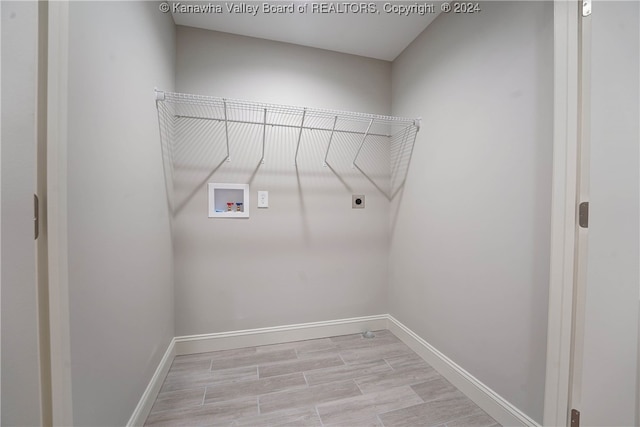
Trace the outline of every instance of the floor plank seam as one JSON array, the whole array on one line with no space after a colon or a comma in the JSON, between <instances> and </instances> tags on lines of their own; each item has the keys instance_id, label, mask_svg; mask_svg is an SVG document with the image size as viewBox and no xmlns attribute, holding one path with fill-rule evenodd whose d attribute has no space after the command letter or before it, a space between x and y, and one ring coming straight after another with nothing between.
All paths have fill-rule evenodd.
<instances>
[{"instance_id":1,"label":"floor plank seam","mask_svg":"<svg viewBox=\"0 0 640 427\"><path fill-rule=\"evenodd\" d=\"M387 366L393 370L395 370L389 363L387 359L388 358L384 358L382 359L386 364Z\"/></svg>"},{"instance_id":2,"label":"floor plank seam","mask_svg":"<svg viewBox=\"0 0 640 427\"><path fill-rule=\"evenodd\" d=\"M441 427L452 425L477 424L490 425L492 419L458 390L431 372L433 368L387 330L376 331L376 338L366 340L359 334L288 343L270 346L260 351L250 347L237 352L224 350L206 356L200 355L188 356L173 363L154 405L162 411L151 411L147 420L150 425L223 425L228 427L246 425L254 427L281 425L352 426L385 426L426 424ZM319 415L322 407L325 420ZM452 391L456 391L458 396L452 398Z\"/></svg>"},{"instance_id":3,"label":"floor plank seam","mask_svg":"<svg viewBox=\"0 0 640 427\"><path fill-rule=\"evenodd\" d=\"M317 405L314 405L314 408L318 417L318 419L320 423L321 426L324 426L324 424L320 415L319 412Z\"/></svg>"}]
</instances>

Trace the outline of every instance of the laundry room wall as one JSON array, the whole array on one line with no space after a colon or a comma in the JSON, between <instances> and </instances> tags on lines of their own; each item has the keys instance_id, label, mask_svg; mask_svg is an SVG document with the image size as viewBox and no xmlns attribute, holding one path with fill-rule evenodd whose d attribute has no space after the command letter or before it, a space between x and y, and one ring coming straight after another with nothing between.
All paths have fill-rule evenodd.
<instances>
[{"instance_id":1,"label":"laundry room wall","mask_svg":"<svg viewBox=\"0 0 640 427\"><path fill-rule=\"evenodd\" d=\"M330 168L322 165L329 134L305 131L302 136L297 168L294 164L297 133L267 128L265 163L260 165L262 129L230 126L230 162L224 162L224 154L205 164L199 164L197 156L175 165L177 175L188 170L194 177L177 197L174 228L176 335L198 334L328 320L386 313L388 275L388 199L351 164L358 140L335 140L329 160ZM381 114L390 114L391 66L388 62L282 43L177 26L177 88L178 92L281 104ZM250 184L250 215L249 219L207 218L207 182ZM223 147L226 141L218 139L190 149L200 153ZM256 209L257 190L269 191L269 209ZM365 194L366 209L351 209L352 194ZM384 175L388 169L370 172Z\"/></svg>"},{"instance_id":2,"label":"laundry room wall","mask_svg":"<svg viewBox=\"0 0 640 427\"><path fill-rule=\"evenodd\" d=\"M174 82L175 46L175 28L171 16L160 13L156 2L69 2L68 155L68 241L71 371L74 425L93 426L126 425L174 335L172 249L170 227L163 176L157 117L154 101L154 85L172 89Z\"/></svg>"},{"instance_id":3,"label":"laundry room wall","mask_svg":"<svg viewBox=\"0 0 640 427\"><path fill-rule=\"evenodd\" d=\"M553 95L553 2L498 2L480 2L480 10L471 14L442 14L393 62L393 114L422 114L424 121L415 146L406 186L391 205L390 313L456 363L539 423L542 423L545 369L550 243Z\"/></svg>"}]
</instances>

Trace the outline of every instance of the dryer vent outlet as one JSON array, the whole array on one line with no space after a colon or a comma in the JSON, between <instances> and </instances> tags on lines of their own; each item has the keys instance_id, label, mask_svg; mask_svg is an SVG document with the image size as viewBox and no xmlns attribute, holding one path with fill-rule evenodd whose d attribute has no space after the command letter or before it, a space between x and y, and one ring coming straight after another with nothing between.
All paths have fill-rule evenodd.
<instances>
[{"instance_id":1,"label":"dryer vent outlet","mask_svg":"<svg viewBox=\"0 0 640 427\"><path fill-rule=\"evenodd\" d=\"M352 208L355 209L364 209L365 207L365 196L363 195L352 195Z\"/></svg>"}]
</instances>

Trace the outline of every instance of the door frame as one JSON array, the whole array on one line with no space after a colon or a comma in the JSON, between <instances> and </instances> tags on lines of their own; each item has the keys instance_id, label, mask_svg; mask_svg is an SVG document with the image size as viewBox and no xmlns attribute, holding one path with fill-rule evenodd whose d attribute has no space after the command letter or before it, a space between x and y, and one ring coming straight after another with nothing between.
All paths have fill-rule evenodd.
<instances>
[{"instance_id":1,"label":"door frame","mask_svg":"<svg viewBox=\"0 0 640 427\"><path fill-rule=\"evenodd\" d=\"M1 106L2 103L0 101L0 188L2 188L1 183L1 154L2 150L1 147L2 111ZM1 304L2 274L1 275L2 268L2 259L1 244L0 247L0 308ZM1 334L2 329L1 324L1 315L0 317L0 367L1 365L2 356L1 341L2 343ZM2 398L1 391L2 387L0 386L0 422L2 419ZM2 9L0 6L0 36L2 33ZM0 219L2 216L2 209L1 196L0 199ZM1 53L2 49L1 46L2 44L0 40L0 58L2 57ZM2 383L1 374L1 368L0 371L0 385ZM1 94L1 83L0 86L0 100L2 99ZM0 83L1 81L1 67L0 65ZM0 243L1 241L1 226L0 228Z\"/></svg>"},{"instance_id":2,"label":"door frame","mask_svg":"<svg viewBox=\"0 0 640 427\"><path fill-rule=\"evenodd\" d=\"M576 206L589 201L590 152L591 124L591 15L583 16L582 11L583 6L579 6L578 17L578 131L576 194ZM581 410L583 361L585 326L587 283L588 239L588 223L585 227L574 225L576 232L574 263L574 272L572 326L570 366L570 383L567 413L570 414L572 409Z\"/></svg>"},{"instance_id":3,"label":"door frame","mask_svg":"<svg viewBox=\"0 0 640 427\"><path fill-rule=\"evenodd\" d=\"M47 108L48 117L47 128L47 209L49 288L50 292L49 297L51 348L52 417L54 425L73 425L71 377L70 318L69 303L67 209L67 165L68 91L69 25L69 4L67 0L49 1Z\"/></svg>"},{"instance_id":4,"label":"door frame","mask_svg":"<svg viewBox=\"0 0 640 427\"><path fill-rule=\"evenodd\" d=\"M580 380L584 307L584 293L587 243L586 230L578 227L578 204L587 199L588 191L588 136L585 132L584 122L588 98L588 81L582 79L585 69L583 51L590 49L583 37L581 10L582 3L577 0L554 0L554 126L550 270L546 372L543 425L552 426L570 426L570 414L574 389Z\"/></svg>"},{"instance_id":5,"label":"door frame","mask_svg":"<svg viewBox=\"0 0 640 427\"><path fill-rule=\"evenodd\" d=\"M38 1L37 77L36 137L37 141L36 154L36 187L35 192L38 202L34 209L38 210L37 214L38 218L36 244L36 272L38 303L38 328L42 424L46 426L52 425L51 408L51 397L50 332L48 268L48 244L46 219L47 215L47 175L46 155L47 147L47 86L48 72L47 68L48 58L48 1Z\"/></svg>"}]
</instances>

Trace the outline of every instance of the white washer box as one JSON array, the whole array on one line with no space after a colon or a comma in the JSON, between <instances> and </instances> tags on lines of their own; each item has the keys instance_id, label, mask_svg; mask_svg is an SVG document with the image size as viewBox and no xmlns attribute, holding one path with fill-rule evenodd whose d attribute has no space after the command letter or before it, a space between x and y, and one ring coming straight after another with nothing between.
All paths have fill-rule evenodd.
<instances>
[{"instance_id":1,"label":"white washer box","mask_svg":"<svg viewBox=\"0 0 640 427\"><path fill-rule=\"evenodd\" d=\"M249 218L249 184L208 183L208 202L209 206L208 211L208 217L213 218ZM228 209L228 203L233 203L230 212Z\"/></svg>"}]
</instances>

